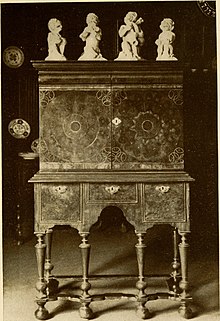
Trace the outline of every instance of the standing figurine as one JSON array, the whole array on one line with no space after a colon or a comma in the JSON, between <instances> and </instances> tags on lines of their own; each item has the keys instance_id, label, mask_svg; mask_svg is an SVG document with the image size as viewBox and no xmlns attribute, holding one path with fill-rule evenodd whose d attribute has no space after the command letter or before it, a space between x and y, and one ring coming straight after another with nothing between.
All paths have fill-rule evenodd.
<instances>
[{"instance_id":1,"label":"standing figurine","mask_svg":"<svg viewBox=\"0 0 220 321\"><path fill-rule=\"evenodd\" d=\"M136 12L128 12L124 19L125 25L122 25L119 30L119 35L122 39L122 45L121 43L122 50L119 54L117 58L114 60L141 60L140 53L140 48L144 43L144 35L143 31L140 26L143 21L144 21L141 17L137 19L138 16Z\"/></svg>"},{"instance_id":2,"label":"standing figurine","mask_svg":"<svg viewBox=\"0 0 220 321\"><path fill-rule=\"evenodd\" d=\"M177 60L173 53L173 45L172 45L175 39L175 35L172 31L174 28L174 23L172 19L168 18L164 18L160 25L160 28L162 31L159 36L158 38L155 42L158 47L157 52L158 56L157 56L156 60Z\"/></svg>"},{"instance_id":3,"label":"standing figurine","mask_svg":"<svg viewBox=\"0 0 220 321\"><path fill-rule=\"evenodd\" d=\"M86 41L86 44L84 48L84 51L78 60L105 60L107 59L103 58L99 48L99 44L101 40L102 36L102 32L99 26L98 25L99 23L99 19L97 15L93 13L89 13L87 16L86 21L87 25L79 37L84 41Z\"/></svg>"},{"instance_id":4,"label":"standing figurine","mask_svg":"<svg viewBox=\"0 0 220 321\"><path fill-rule=\"evenodd\" d=\"M49 20L48 24L48 28L50 31L47 38L48 44L48 56L44 59L47 60L66 60L66 57L64 56L64 52L66 44L66 39L64 38L60 35L60 31L62 30L62 26L61 22L57 19L53 18Z\"/></svg>"}]
</instances>

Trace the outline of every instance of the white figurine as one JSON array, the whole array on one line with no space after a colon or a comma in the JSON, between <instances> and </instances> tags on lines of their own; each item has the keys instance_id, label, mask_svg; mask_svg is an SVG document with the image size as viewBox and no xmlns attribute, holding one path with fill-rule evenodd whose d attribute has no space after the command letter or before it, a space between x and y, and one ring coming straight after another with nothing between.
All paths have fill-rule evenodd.
<instances>
[{"instance_id":1,"label":"white figurine","mask_svg":"<svg viewBox=\"0 0 220 321\"><path fill-rule=\"evenodd\" d=\"M119 35L122 39L122 45L121 43L122 50L119 54L117 58L114 60L141 60L140 53L140 48L144 43L144 35L143 31L140 26L143 21L144 21L141 17L137 19L138 16L136 12L128 12L124 19L125 25L122 25L119 30Z\"/></svg>"},{"instance_id":2,"label":"white figurine","mask_svg":"<svg viewBox=\"0 0 220 321\"><path fill-rule=\"evenodd\" d=\"M168 18L164 18L160 25L160 28L162 31L159 36L157 40L155 42L158 47L157 52L158 56L157 56L156 60L177 60L173 53L173 45L172 45L175 39L175 35L172 31L174 28L174 23L172 19Z\"/></svg>"},{"instance_id":3,"label":"white figurine","mask_svg":"<svg viewBox=\"0 0 220 321\"><path fill-rule=\"evenodd\" d=\"M98 27L99 21L99 19L97 15L93 13L89 13L87 16L86 21L87 25L79 37L84 41L86 42L86 44L84 48L84 51L78 60L105 60L107 59L103 58L99 48L99 44L101 40L102 36L102 32L99 26Z\"/></svg>"},{"instance_id":4,"label":"white figurine","mask_svg":"<svg viewBox=\"0 0 220 321\"><path fill-rule=\"evenodd\" d=\"M48 27L50 31L48 34L47 40L48 42L48 56L44 59L47 60L66 60L66 56L65 58L64 53L66 43L66 39L64 38L60 35L60 31L62 30L62 26L61 22L57 19L55 18L51 18L48 23Z\"/></svg>"}]
</instances>

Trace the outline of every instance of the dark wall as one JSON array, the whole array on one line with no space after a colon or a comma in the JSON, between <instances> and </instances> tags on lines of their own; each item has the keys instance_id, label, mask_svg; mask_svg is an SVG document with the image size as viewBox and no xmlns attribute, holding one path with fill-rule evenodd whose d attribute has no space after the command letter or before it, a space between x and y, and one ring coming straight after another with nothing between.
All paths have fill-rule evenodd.
<instances>
[{"instance_id":1,"label":"dark wall","mask_svg":"<svg viewBox=\"0 0 220 321\"><path fill-rule=\"evenodd\" d=\"M215 19L204 15L199 8L196 1L179 1L170 3L166 1L160 1L156 2L132 2L66 3L24 4L8 4L2 5L2 39L3 49L10 45L16 45L23 48L26 56L26 65L32 59L44 59L47 55L47 37L48 29L47 24L50 18L56 17L62 21L63 27L62 35L67 39L67 43L65 54L68 59L75 60L81 55L84 45L79 36L85 26L86 15L90 12L96 13L100 19L100 24L103 34L101 48L104 56L109 60L116 58L118 51L119 40L117 35L117 31L119 27L123 22L124 17L128 11L135 11L145 20L142 26L145 36L145 44L142 51L143 58L155 60L156 56L156 49L155 41L161 31L159 27L160 23L164 17L169 17L173 19L175 23L174 31L176 35L175 52L180 61L186 61L195 64L201 63L205 64L210 63L215 54Z\"/></svg>"},{"instance_id":2,"label":"dark wall","mask_svg":"<svg viewBox=\"0 0 220 321\"><path fill-rule=\"evenodd\" d=\"M142 26L145 36L145 44L142 50L142 55L145 59L154 61L156 57L156 47L155 42L160 32L159 25L163 18L168 17L174 19L176 39L174 46L175 54L181 62L189 64L188 71L185 78L185 137L186 169L196 180L191 189L192 238L197 243L217 246L217 236L218 232L217 221L217 134L216 115L217 111L216 84L216 19L206 15L200 10L197 1L185 1L170 2L166 1L148 2L122 2L79 3L46 3L24 4L1 4L2 42L2 51L9 46L17 46L23 50L25 57L24 65L17 69L9 68L2 62L2 95L3 179L3 207L5 232L12 231L14 234L17 218L17 204L14 200L19 189L18 180L18 153L24 151L30 151L31 142L38 137L38 113L37 76L31 65L30 60L44 60L47 55L47 39L48 29L47 24L50 18L56 17L62 21L63 27L62 34L67 40L65 55L69 60L77 60L82 53L84 45L79 36L86 25L85 21L87 13L94 12L100 17L100 24L103 34L101 45L102 55L109 60L116 58L120 47L120 40L117 33L118 28L123 22L124 17L128 11L135 11L145 20ZM12 137L8 132L8 123L15 118L22 118L28 121L31 126L31 135L26 139L20 140ZM215 5L211 0L210 5Z\"/></svg>"}]
</instances>

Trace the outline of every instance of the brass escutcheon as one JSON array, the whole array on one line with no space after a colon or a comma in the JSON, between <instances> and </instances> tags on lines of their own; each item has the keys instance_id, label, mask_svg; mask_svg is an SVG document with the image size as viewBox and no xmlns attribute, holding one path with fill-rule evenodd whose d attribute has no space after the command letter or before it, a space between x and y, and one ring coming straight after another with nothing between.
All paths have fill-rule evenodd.
<instances>
[{"instance_id":1,"label":"brass escutcheon","mask_svg":"<svg viewBox=\"0 0 220 321\"><path fill-rule=\"evenodd\" d=\"M170 190L170 186L166 186L160 185L162 186L156 186L156 190L162 193L166 193Z\"/></svg>"},{"instance_id":2,"label":"brass escutcheon","mask_svg":"<svg viewBox=\"0 0 220 321\"><path fill-rule=\"evenodd\" d=\"M105 187L105 190L112 195L118 192L120 188L120 186L116 186L112 185L113 186L109 186Z\"/></svg>"}]
</instances>

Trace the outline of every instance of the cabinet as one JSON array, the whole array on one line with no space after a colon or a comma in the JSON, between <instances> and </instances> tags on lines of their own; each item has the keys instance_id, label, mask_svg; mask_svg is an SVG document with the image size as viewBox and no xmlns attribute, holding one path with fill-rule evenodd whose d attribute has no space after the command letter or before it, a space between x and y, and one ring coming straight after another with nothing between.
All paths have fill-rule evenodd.
<instances>
[{"instance_id":1,"label":"cabinet","mask_svg":"<svg viewBox=\"0 0 220 321\"><path fill-rule=\"evenodd\" d=\"M67 70L67 79L60 69L59 80L54 72L52 81L40 74L41 120L41 171L68 171L81 169L138 170L154 170L183 169L183 124L182 120L183 104L182 71L178 69L174 72L159 69L154 72L147 65L133 66L125 65L128 69L117 70L118 64L103 64L104 72L101 65L98 63L92 68L88 65L83 66L82 73L77 63L72 73ZM52 68L57 68L55 63Z\"/></svg>"},{"instance_id":2,"label":"cabinet","mask_svg":"<svg viewBox=\"0 0 220 321\"><path fill-rule=\"evenodd\" d=\"M90 228L98 219L102 210L108 206L117 206L122 210L128 222L134 226L138 241L136 245L138 268L137 294L135 298L137 302L137 314L144 319L151 316L146 306L147 300L165 297L180 300L180 314L187 319L192 315L189 303L187 265L187 253L188 249L187 236L190 232L189 211L189 183L193 180L184 170L183 121L183 66L176 62L75 62L71 61L61 62L52 62L34 61L33 66L38 70L40 121L40 168L30 181L34 183L35 205L35 233L39 239L36 248L39 276L37 287L39 294L37 300L38 308L35 314L38 319L47 319L49 315L45 306L46 302L59 297L58 281L52 276L51 250L52 232L54 225L69 225L78 230L82 240L80 247L82 254L82 272L81 295L74 298L81 303L80 314L81 318L92 318L90 303L98 298L89 294L91 286L88 273L90 246L88 239ZM156 224L172 224L174 231L174 254L173 269L169 283L169 292L165 294L146 295L147 284L144 279L144 236L148 229ZM177 245L177 232L181 237L181 242ZM99 300L106 299L104 295L100 295ZM178 246L180 257L179 263Z\"/></svg>"}]
</instances>

